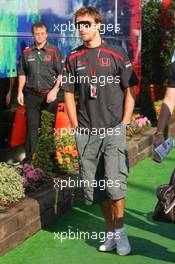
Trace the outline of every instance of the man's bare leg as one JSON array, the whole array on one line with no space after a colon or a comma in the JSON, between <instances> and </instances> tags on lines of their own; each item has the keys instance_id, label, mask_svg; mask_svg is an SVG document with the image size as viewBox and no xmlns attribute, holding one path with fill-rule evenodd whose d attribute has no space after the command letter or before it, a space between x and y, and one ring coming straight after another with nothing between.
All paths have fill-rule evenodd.
<instances>
[{"instance_id":1,"label":"man's bare leg","mask_svg":"<svg viewBox=\"0 0 175 264\"><path fill-rule=\"evenodd\" d=\"M122 228L124 224L124 215L125 199L123 198L119 200L111 200L112 214L112 219L115 230L116 229Z\"/></svg>"},{"instance_id":2,"label":"man's bare leg","mask_svg":"<svg viewBox=\"0 0 175 264\"><path fill-rule=\"evenodd\" d=\"M111 201L112 200L108 199L100 203L100 205L103 215L107 228L108 231L113 231L114 229L114 224L112 218L112 212Z\"/></svg>"},{"instance_id":3,"label":"man's bare leg","mask_svg":"<svg viewBox=\"0 0 175 264\"><path fill-rule=\"evenodd\" d=\"M107 226L107 230L109 231L113 231L115 227L116 228L122 228L124 223L124 214L125 198L118 200L111 200L109 199L104 201L100 204L101 208L105 221L105 222Z\"/></svg>"},{"instance_id":4,"label":"man's bare leg","mask_svg":"<svg viewBox=\"0 0 175 264\"><path fill-rule=\"evenodd\" d=\"M101 208L105 221L107 228L107 237L105 241L101 246L100 244L99 250L104 252L109 251L114 251L112 250L116 249L116 242L113 236L114 236L114 224L112 218L112 213L111 200L109 199L107 199L100 204ZM109 239L108 235L109 233L110 237Z\"/></svg>"},{"instance_id":5,"label":"man's bare leg","mask_svg":"<svg viewBox=\"0 0 175 264\"><path fill-rule=\"evenodd\" d=\"M113 251L115 248L118 255L127 255L131 252L131 248L126 233L124 226L124 215L125 199L123 198L119 200L107 200L102 203L101 202L101 207L104 217L107 226L108 232L110 231L114 232L114 236L109 238L107 236L107 239L104 244L102 244L99 248L100 251Z\"/></svg>"}]
</instances>

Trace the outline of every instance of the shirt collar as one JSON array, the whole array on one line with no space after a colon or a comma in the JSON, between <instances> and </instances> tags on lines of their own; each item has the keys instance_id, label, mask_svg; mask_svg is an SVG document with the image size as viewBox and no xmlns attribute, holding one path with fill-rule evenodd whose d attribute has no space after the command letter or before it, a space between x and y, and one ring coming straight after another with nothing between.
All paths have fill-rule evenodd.
<instances>
[{"instance_id":1,"label":"shirt collar","mask_svg":"<svg viewBox=\"0 0 175 264\"><path fill-rule=\"evenodd\" d=\"M48 42L46 42L43 48L41 49L45 51L46 51L46 49L48 46ZM34 43L31 47L33 51L34 50L37 49Z\"/></svg>"}]
</instances>

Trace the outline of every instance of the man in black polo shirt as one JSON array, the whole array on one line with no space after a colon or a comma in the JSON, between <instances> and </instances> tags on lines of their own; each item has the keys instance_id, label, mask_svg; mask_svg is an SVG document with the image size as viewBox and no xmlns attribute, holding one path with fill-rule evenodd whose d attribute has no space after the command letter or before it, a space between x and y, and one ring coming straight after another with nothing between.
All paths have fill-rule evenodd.
<instances>
[{"instance_id":1,"label":"man in black polo shirt","mask_svg":"<svg viewBox=\"0 0 175 264\"><path fill-rule=\"evenodd\" d=\"M46 109L54 113L56 112L58 103L58 92L60 88L60 81L63 65L63 64L60 52L57 48L47 43L47 39L48 33L47 26L43 23L38 22L34 24L32 28L32 32L34 36L35 41L34 45L25 49L22 56L20 61L19 72L19 79L18 94L17 98L19 105L26 105L27 125L26 155L26 162L30 163L32 159L32 155L35 151L37 142L38 133L38 129L40 125L41 110Z\"/></svg>"},{"instance_id":2,"label":"man in black polo shirt","mask_svg":"<svg viewBox=\"0 0 175 264\"><path fill-rule=\"evenodd\" d=\"M95 8L91 7L84 7L75 12L75 20L80 36L83 41L83 45L73 50L67 58L66 67L67 74L63 76L62 82L65 93L65 98L68 114L73 127L76 128L76 141L80 157L81 171L81 176L84 181L84 195L86 203L99 202L107 225L107 239L104 244L100 246L99 251L111 251L115 248L118 255L126 255L130 253L131 249L123 224L124 220L124 198L126 194L126 179L128 175L128 165L126 153L126 126L130 121L134 107L135 99L134 92L132 87L138 83L127 55L122 48L115 46L106 44L101 38L99 31L101 22L101 16ZM79 96L79 102L77 112L73 94L77 91Z\"/></svg>"}]
</instances>

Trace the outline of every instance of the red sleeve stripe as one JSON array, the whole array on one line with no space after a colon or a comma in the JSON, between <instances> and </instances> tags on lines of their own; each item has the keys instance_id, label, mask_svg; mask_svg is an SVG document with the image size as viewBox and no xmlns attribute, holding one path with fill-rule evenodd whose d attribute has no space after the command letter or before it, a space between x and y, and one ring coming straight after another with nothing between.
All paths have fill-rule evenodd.
<instances>
[{"instance_id":1,"label":"red sleeve stripe","mask_svg":"<svg viewBox=\"0 0 175 264\"><path fill-rule=\"evenodd\" d=\"M55 49L53 48L44 48L48 51L49 51L53 52L57 61L59 60L58 54L57 53Z\"/></svg>"},{"instance_id":2,"label":"red sleeve stripe","mask_svg":"<svg viewBox=\"0 0 175 264\"><path fill-rule=\"evenodd\" d=\"M118 54L111 50L104 48L99 49L102 51L100 52L104 52L114 56L115 57L123 61L124 60L123 56L122 56L119 54Z\"/></svg>"},{"instance_id":3,"label":"red sleeve stripe","mask_svg":"<svg viewBox=\"0 0 175 264\"><path fill-rule=\"evenodd\" d=\"M34 48L26 48L26 50L25 48L23 52L28 52L32 50Z\"/></svg>"},{"instance_id":4,"label":"red sleeve stripe","mask_svg":"<svg viewBox=\"0 0 175 264\"><path fill-rule=\"evenodd\" d=\"M70 68L68 63L66 63L66 69L70 70Z\"/></svg>"},{"instance_id":5,"label":"red sleeve stripe","mask_svg":"<svg viewBox=\"0 0 175 264\"><path fill-rule=\"evenodd\" d=\"M84 54L89 51L87 50L85 50L85 49L81 51L76 53L69 56L68 60L71 61L71 60Z\"/></svg>"}]
</instances>

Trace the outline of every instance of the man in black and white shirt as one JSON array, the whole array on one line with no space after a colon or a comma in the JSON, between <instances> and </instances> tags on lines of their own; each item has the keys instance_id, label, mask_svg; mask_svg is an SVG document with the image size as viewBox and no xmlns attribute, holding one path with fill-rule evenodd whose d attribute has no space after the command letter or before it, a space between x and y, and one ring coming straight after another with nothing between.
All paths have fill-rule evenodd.
<instances>
[{"instance_id":1,"label":"man in black and white shirt","mask_svg":"<svg viewBox=\"0 0 175 264\"><path fill-rule=\"evenodd\" d=\"M99 33L101 21L101 16L95 8L91 7L83 7L75 13L75 24L83 41L83 45L73 50L67 58L66 63L66 73L63 77L63 88L65 92L65 101L69 117L73 126L76 130L76 141L80 158L81 172L81 177L88 185L84 186L84 196L86 203L98 202L100 203L108 231L107 235L107 239L104 244L100 246L99 251L111 251L115 248L118 255L129 255L131 248L123 225L124 221L124 200L126 193L126 185L128 173L128 166L126 148L126 126L130 121L133 111L135 100L133 88L138 82L128 57L121 47L109 45L103 41ZM75 92L79 93L78 94L79 99L77 111L74 99ZM100 185L104 182L104 186Z\"/></svg>"},{"instance_id":2,"label":"man in black and white shirt","mask_svg":"<svg viewBox=\"0 0 175 264\"><path fill-rule=\"evenodd\" d=\"M38 136L38 130L40 123L41 110L46 109L51 112L56 113L59 100L58 93L60 86L60 79L57 77L61 75L63 68L63 63L60 52L56 47L47 43L47 39L48 33L47 27L43 22L39 22L34 24L32 28L32 32L34 36L35 42L31 47L26 48L23 52L20 62L19 69L19 75L18 96L17 98L20 105L26 105L27 127L26 154L26 158L25 162L30 163L32 160L32 156L36 149L37 140Z\"/></svg>"}]
</instances>

